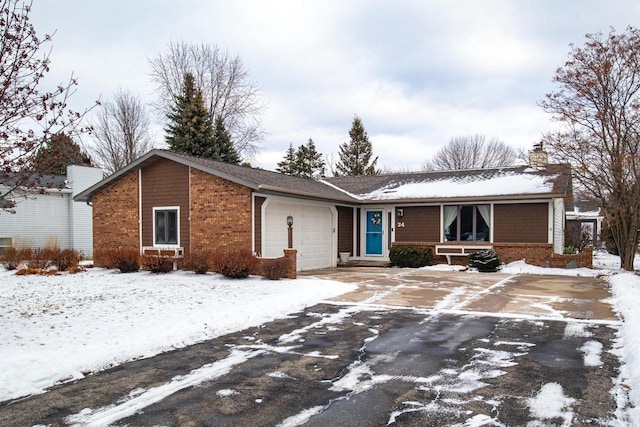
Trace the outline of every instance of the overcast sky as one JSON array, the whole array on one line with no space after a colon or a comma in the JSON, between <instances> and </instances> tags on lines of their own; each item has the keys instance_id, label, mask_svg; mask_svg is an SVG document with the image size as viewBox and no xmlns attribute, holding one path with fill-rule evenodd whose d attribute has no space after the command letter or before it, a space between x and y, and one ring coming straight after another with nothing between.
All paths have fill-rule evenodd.
<instances>
[{"instance_id":1,"label":"overcast sky","mask_svg":"<svg viewBox=\"0 0 640 427\"><path fill-rule=\"evenodd\" d=\"M167 51L168 41L206 42L240 56L252 79L261 86L261 98L269 107L261 118L267 137L252 164L273 170L291 142L297 147L312 137L322 154L337 156L338 146L347 140L354 113L361 117L381 166L388 170L418 170L423 162L453 137L476 133L500 139L517 148L530 148L553 124L537 103L556 86L551 82L556 68L565 62L571 43L582 46L588 33L637 26L640 19L640 2L636 0L597 1L593 0L429 1L389 0L282 1L130 0L89 1L85 0L34 1L31 18L40 36L54 31L51 76L61 82L72 73L80 80L73 106L88 106L97 98L108 99L120 88L130 90L151 104L155 99L148 59ZM161 121L155 125L158 147L165 147Z\"/></svg>"}]
</instances>

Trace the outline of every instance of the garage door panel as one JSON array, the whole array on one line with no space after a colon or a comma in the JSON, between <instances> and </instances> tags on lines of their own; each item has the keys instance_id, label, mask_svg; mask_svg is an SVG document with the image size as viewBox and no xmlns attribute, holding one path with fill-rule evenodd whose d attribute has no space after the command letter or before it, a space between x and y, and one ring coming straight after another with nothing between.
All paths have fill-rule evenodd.
<instances>
[{"instance_id":1,"label":"garage door panel","mask_svg":"<svg viewBox=\"0 0 640 427\"><path fill-rule=\"evenodd\" d=\"M263 257L277 257L282 256L282 250L287 247L288 241L286 218L289 214L294 217L293 234L293 244L298 253L298 270L306 270L333 266L333 213L329 207L316 205L308 206L289 203L272 201L265 207L265 227L264 252Z\"/></svg>"}]
</instances>

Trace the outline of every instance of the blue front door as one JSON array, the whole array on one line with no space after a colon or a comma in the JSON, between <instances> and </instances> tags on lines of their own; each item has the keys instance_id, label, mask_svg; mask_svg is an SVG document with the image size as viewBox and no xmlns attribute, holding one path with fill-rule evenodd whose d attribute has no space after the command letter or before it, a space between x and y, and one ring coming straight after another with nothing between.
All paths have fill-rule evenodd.
<instances>
[{"instance_id":1,"label":"blue front door","mask_svg":"<svg viewBox=\"0 0 640 427\"><path fill-rule=\"evenodd\" d=\"M383 240L382 231L383 229L382 224L383 212L380 210L371 210L366 212L366 255L383 255Z\"/></svg>"}]
</instances>

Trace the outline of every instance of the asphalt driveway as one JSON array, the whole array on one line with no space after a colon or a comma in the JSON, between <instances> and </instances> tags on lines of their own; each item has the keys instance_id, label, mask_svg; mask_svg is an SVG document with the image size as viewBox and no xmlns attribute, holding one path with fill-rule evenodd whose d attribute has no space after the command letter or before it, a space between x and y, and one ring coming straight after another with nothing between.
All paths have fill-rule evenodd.
<instances>
[{"instance_id":1,"label":"asphalt driveway","mask_svg":"<svg viewBox=\"0 0 640 427\"><path fill-rule=\"evenodd\" d=\"M400 269L351 268L312 272L325 278L360 283L358 290L283 319L149 359L132 362L72 383L56 386L45 394L0 405L0 425L118 425L141 426L164 425L281 425L285 426L470 425L602 425L615 418L616 403L611 392L619 361L611 352L619 321L605 300L609 295L605 282L597 278L463 273Z\"/></svg>"}]
</instances>

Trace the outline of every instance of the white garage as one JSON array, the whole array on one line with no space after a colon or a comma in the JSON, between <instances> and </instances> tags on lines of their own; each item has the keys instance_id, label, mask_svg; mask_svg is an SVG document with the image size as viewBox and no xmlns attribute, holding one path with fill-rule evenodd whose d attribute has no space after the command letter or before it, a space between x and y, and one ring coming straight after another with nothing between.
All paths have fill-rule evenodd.
<instances>
[{"instance_id":1,"label":"white garage","mask_svg":"<svg viewBox=\"0 0 640 427\"><path fill-rule=\"evenodd\" d=\"M265 258L281 257L284 249L288 246L287 216L291 215L293 219L293 248L297 250L297 271L302 271L336 266L337 258L337 245L336 241L337 215L335 207L329 204L306 202L302 204L290 199L276 198L270 197L262 205L262 253Z\"/></svg>"}]
</instances>

